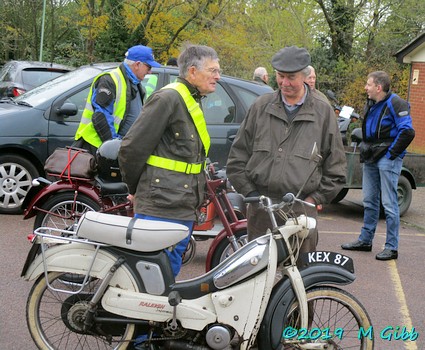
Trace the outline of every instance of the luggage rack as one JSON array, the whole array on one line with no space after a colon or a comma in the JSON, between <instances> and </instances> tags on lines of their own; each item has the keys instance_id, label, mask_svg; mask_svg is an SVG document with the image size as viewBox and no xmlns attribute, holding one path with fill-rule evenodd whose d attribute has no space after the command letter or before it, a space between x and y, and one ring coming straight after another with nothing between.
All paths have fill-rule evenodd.
<instances>
[{"instance_id":1,"label":"luggage rack","mask_svg":"<svg viewBox=\"0 0 425 350\"><path fill-rule=\"evenodd\" d=\"M40 244L45 278L47 287L51 290L57 292L61 292L71 294L71 295L78 294L83 290L87 283L99 250L102 246L108 246L108 244L91 241L87 239L78 237L75 231L66 230L48 227L39 227L34 232L38 244ZM49 244L65 244L69 243L77 243L91 245L95 247L95 249L92 260L89 265L89 267L81 282L76 282L66 278L66 273L63 280L64 284L70 284L81 287L77 290L74 291L55 288L49 282L46 258L46 253Z\"/></svg>"}]
</instances>

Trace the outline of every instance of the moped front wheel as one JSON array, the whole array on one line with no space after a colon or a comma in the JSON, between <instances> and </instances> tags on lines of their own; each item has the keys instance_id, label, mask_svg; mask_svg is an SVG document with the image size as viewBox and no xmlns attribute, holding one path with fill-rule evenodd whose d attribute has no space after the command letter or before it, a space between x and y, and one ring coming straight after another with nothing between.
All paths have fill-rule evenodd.
<instances>
[{"instance_id":1,"label":"moped front wheel","mask_svg":"<svg viewBox=\"0 0 425 350\"><path fill-rule=\"evenodd\" d=\"M346 349L373 350L374 340L370 318L362 304L350 293L335 287L316 287L307 291L308 313L308 329L301 328L300 323L299 303L295 299L287 309L286 315L279 314L276 309L269 320L264 320L259 336L259 349L299 349L298 344L303 342L322 343L328 344L328 348L337 350Z\"/></svg>"},{"instance_id":2,"label":"moped front wheel","mask_svg":"<svg viewBox=\"0 0 425 350\"><path fill-rule=\"evenodd\" d=\"M32 338L39 349L59 350L78 349L115 349L119 350L126 349L134 337L136 328L134 324L119 324L109 323L86 325L84 322L89 302L101 281L96 278L89 278L82 291L77 294L70 294L66 292L75 292L81 288L81 284L68 282L63 277L63 273L51 272L48 276L49 285L62 291L53 291L48 287L44 273L39 277L31 289L27 302L26 311L27 324ZM100 307L96 311L97 316L106 318L111 315Z\"/></svg>"},{"instance_id":3,"label":"moped front wheel","mask_svg":"<svg viewBox=\"0 0 425 350\"><path fill-rule=\"evenodd\" d=\"M221 241L217 246L212 256L211 261L211 269L218 265L228 257L234 253L234 249L227 238ZM243 229L234 233L235 238L239 248L247 244L248 242L248 235L247 230Z\"/></svg>"},{"instance_id":4,"label":"moped front wheel","mask_svg":"<svg viewBox=\"0 0 425 350\"><path fill-rule=\"evenodd\" d=\"M78 194L74 201L74 192L63 192L65 193L60 193L49 198L42 206L43 211L39 211L36 216L34 223L34 229L41 227L48 227L65 230L73 230L73 225L77 223L80 217L87 211L99 211L101 208L99 203L84 195Z\"/></svg>"}]
</instances>

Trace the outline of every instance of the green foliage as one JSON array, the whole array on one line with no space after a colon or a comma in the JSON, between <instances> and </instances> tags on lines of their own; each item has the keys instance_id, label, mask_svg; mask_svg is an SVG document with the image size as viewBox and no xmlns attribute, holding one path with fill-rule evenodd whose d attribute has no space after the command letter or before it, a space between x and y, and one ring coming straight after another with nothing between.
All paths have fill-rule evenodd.
<instances>
[{"instance_id":1,"label":"green foliage","mask_svg":"<svg viewBox=\"0 0 425 350\"><path fill-rule=\"evenodd\" d=\"M122 61L125 53L129 47L133 46L130 42L130 32L125 23L125 19L123 15L123 5L121 0L110 0L106 5L105 10L109 15L105 30L101 31L96 41L95 54L96 57L101 57L103 61L116 62Z\"/></svg>"},{"instance_id":2,"label":"green foliage","mask_svg":"<svg viewBox=\"0 0 425 350\"><path fill-rule=\"evenodd\" d=\"M374 70L386 70L393 79L393 90L406 98L409 75L409 66L396 64L394 54L424 30L425 2L410 0L395 2L391 0L254 0L246 1L228 0L47 0L43 54L43 59L77 66L94 61L121 61L128 47L138 44L152 46L157 60L164 63L172 56L177 57L181 47L187 43L205 44L214 47L219 54L221 67L226 74L252 79L253 70L260 65L266 67L270 74L270 85L276 88L273 71L270 62L274 53L284 46L295 45L306 47L312 55L312 64L316 69L318 89L324 92L329 89L335 92L341 105L350 105L361 111L366 97L364 89L367 74ZM39 59L43 0L1 0L0 5L0 62L12 59Z\"/></svg>"}]
</instances>

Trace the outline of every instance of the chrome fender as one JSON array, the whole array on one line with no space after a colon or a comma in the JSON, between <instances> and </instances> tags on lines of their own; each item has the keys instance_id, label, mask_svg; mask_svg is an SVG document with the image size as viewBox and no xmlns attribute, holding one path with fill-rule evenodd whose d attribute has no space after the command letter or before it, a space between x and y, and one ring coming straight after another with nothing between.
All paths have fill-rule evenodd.
<instances>
[{"instance_id":1,"label":"chrome fender","mask_svg":"<svg viewBox=\"0 0 425 350\"><path fill-rule=\"evenodd\" d=\"M46 265L46 272L57 272L72 273L84 275L90 272L90 276L102 279L106 276L113 264L117 261L117 257L106 251L101 249L96 254L96 250L93 245L81 243L67 243L56 245L45 250L43 262L43 254L38 255L25 272L24 279L29 281L37 278L45 272ZM120 286L120 288L135 291L139 290L136 279L126 267L121 266L116 271L110 282L110 286Z\"/></svg>"},{"instance_id":2,"label":"chrome fender","mask_svg":"<svg viewBox=\"0 0 425 350\"><path fill-rule=\"evenodd\" d=\"M288 277L285 276L275 285L267 307L259 333L259 348L261 348L261 338L266 339L268 336L274 344L279 344L282 334L282 323L284 315L287 315L290 306L295 298L295 295ZM346 285L352 283L356 278L354 274L338 266L322 264L317 264L306 268L300 271L306 290L316 286L333 284L336 285Z\"/></svg>"}]
</instances>

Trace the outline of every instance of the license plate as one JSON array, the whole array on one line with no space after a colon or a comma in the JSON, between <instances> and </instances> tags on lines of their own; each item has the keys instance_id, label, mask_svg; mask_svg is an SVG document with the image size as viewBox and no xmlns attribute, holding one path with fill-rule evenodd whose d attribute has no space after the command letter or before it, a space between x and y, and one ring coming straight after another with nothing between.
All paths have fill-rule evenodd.
<instances>
[{"instance_id":1,"label":"license plate","mask_svg":"<svg viewBox=\"0 0 425 350\"><path fill-rule=\"evenodd\" d=\"M300 254L300 258L304 265L308 266L318 264L326 264L335 265L343 268L352 273L354 273L354 268L353 259L340 253L324 251L317 251L313 252L305 253Z\"/></svg>"}]
</instances>

